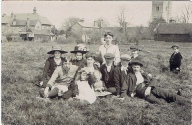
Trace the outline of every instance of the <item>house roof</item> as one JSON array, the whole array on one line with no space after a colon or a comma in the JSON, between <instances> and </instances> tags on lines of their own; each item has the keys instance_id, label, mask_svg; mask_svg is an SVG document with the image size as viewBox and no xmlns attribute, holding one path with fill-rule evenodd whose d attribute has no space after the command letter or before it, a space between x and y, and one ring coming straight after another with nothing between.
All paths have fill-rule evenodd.
<instances>
[{"instance_id":1,"label":"house roof","mask_svg":"<svg viewBox=\"0 0 192 125\"><path fill-rule=\"evenodd\" d=\"M78 24L85 28L98 28L100 27L95 27L94 24L81 22L77 22ZM76 24L76 23L75 22L75 24Z\"/></svg>"},{"instance_id":2,"label":"house roof","mask_svg":"<svg viewBox=\"0 0 192 125\"><path fill-rule=\"evenodd\" d=\"M9 24L11 20L12 19L8 16L3 16L1 21L3 21L0 23Z\"/></svg>"},{"instance_id":3,"label":"house roof","mask_svg":"<svg viewBox=\"0 0 192 125\"><path fill-rule=\"evenodd\" d=\"M13 26L26 26L27 20L16 20L16 24ZM38 21L39 20L30 20L30 26L35 26Z\"/></svg>"},{"instance_id":4,"label":"house roof","mask_svg":"<svg viewBox=\"0 0 192 125\"><path fill-rule=\"evenodd\" d=\"M192 33L192 23L160 23L154 30L155 33L162 34L187 34Z\"/></svg>"},{"instance_id":5,"label":"house roof","mask_svg":"<svg viewBox=\"0 0 192 125\"><path fill-rule=\"evenodd\" d=\"M31 21L38 21L39 20L40 21L42 25L52 25L50 21L49 22L48 18L41 16L37 13L33 14L34 13L18 13L14 14L15 17L14 18L19 21L18 23L23 25L24 21L26 21L28 17L30 20ZM12 22L11 16L6 16L2 17L2 23L8 23Z\"/></svg>"},{"instance_id":6,"label":"house roof","mask_svg":"<svg viewBox=\"0 0 192 125\"><path fill-rule=\"evenodd\" d=\"M31 28L27 31L30 32L32 32L37 35L55 35L50 31L46 29L38 30L37 30L33 28Z\"/></svg>"},{"instance_id":7,"label":"house roof","mask_svg":"<svg viewBox=\"0 0 192 125\"><path fill-rule=\"evenodd\" d=\"M21 31L23 30L18 27L10 27L8 28L4 31L1 32L4 34L10 34L8 33L13 34L15 35L21 33L19 32L23 32Z\"/></svg>"}]
</instances>

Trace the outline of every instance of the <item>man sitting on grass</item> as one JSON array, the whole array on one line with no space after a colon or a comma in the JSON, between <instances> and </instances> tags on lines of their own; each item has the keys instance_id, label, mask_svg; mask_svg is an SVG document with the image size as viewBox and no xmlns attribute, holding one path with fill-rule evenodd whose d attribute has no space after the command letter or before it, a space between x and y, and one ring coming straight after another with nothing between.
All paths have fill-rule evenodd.
<instances>
[{"instance_id":1,"label":"man sitting on grass","mask_svg":"<svg viewBox=\"0 0 192 125\"><path fill-rule=\"evenodd\" d=\"M102 65L101 64L100 70L102 75L102 79L101 79L104 83L106 88L105 89L110 92L114 94L116 94L116 90L114 81L113 80L113 76L114 78L113 72L115 67L114 62L114 58L115 58L114 54L110 53L106 53L104 56L106 63Z\"/></svg>"},{"instance_id":2,"label":"man sitting on grass","mask_svg":"<svg viewBox=\"0 0 192 125\"><path fill-rule=\"evenodd\" d=\"M48 81L47 86L45 89L41 89L40 92L39 91L41 97L50 98L56 97L59 96L63 96L63 93L68 91L68 87L74 82L74 77L77 71L78 67L79 66L73 65L72 65L69 58L66 58L66 61L64 62L62 67L57 67L54 72L50 80ZM71 95L71 93L69 96L70 99ZM60 79L57 79L58 78Z\"/></svg>"},{"instance_id":3,"label":"man sitting on grass","mask_svg":"<svg viewBox=\"0 0 192 125\"><path fill-rule=\"evenodd\" d=\"M122 54L120 58L121 59L120 66L115 67L114 72L114 84L115 82L114 93L115 91L118 98L120 95L121 88L124 82L125 82L127 78L129 73L133 71L132 70L130 66L129 68L129 63L131 59L131 58L132 57L127 54Z\"/></svg>"},{"instance_id":4,"label":"man sitting on grass","mask_svg":"<svg viewBox=\"0 0 192 125\"><path fill-rule=\"evenodd\" d=\"M141 67L144 65L140 62L142 61L135 60L130 63L130 64L133 70L133 73L130 73L128 79L127 77L127 81L123 83L122 88L121 98L122 97L126 97L127 95L127 94L132 97L136 96L140 98L144 99L151 103L152 103L162 104L163 102L159 99L162 98L168 102L176 102L174 101L181 102L190 102L190 99L188 99L170 91L163 88L158 87L153 85L150 85L151 77L142 70L142 73L141 71Z\"/></svg>"}]
</instances>

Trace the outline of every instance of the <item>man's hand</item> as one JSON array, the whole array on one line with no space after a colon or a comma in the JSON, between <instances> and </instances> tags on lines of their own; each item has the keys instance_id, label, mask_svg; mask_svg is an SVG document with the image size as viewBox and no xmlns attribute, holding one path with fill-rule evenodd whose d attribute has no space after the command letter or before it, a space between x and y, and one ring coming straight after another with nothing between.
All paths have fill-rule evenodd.
<instances>
[{"instance_id":1,"label":"man's hand","mask_svg":"<svg viewBox=\"0 0 192 125\"><path fill-rule=\"evenodd\" d=\"M134 97L136 95L133 93L132 92L131 97Z\"/></svg>"}]
</instances>

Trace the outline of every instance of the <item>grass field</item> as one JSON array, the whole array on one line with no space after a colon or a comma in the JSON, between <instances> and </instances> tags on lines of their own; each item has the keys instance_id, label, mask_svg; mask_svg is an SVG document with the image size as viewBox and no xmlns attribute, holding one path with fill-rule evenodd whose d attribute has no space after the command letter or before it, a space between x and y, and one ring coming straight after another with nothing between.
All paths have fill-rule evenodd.
<instances>
[{"instance_id":1,"label":"grass field","mask_svg":"<svg viewBox=\"0 0 192 125\"><path fill-rule=\"evenodd\" d=\"M47 53L55 43L19 42L10 42L8 43L2 43L2 79L1 83L2 93L2 119L1 123L5 125L15 124L20 125L24 125L35 124L40 125L44 124L63 125L76 125L80 124L89 125L93 124L104 125L143 125L149 123L152 125L191 125L191 104L167 103L161 105L151 104L143 100L136 98L128 98L122 101L111 98L101 98L91 105L87 105L81 104L77 101L67 101L54 99L49 102L35 98L40 95L38 94L39 88L33 84L39 81L43 70L44 62L48 57ZM192 43L177 43L181 46L180 50L183 56L182 65L182 70L180 74L174 74L167 71L162 71L162 67L168 67L168 61L173 51L169 48L173 43L142 41L138 44L151 53L141 51L140 54L144 56L145 63L144 70L153 74L155 80L154 84L166 88L176 92L181 86L184 90L184 95L190 98L192 97L191 93L192 83L191 73L192 69L192 59L191 55L192 51ZM127 50L130 45L119 45L122 53L129 53ZM61 44L62 47L69 51L73 49L74 45ZM89 45L90 50L97 52L96 51L99 45Z\"/></svg>"}]
</instances>

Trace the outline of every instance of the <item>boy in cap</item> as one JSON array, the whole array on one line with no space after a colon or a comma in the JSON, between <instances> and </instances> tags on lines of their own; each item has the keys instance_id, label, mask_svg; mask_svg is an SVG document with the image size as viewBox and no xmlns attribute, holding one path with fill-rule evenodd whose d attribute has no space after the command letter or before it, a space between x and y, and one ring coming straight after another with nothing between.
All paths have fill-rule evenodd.
<instances>
[{"instance_id":1,"label":"boy in cap","mask_svg":"<svg viewBox=\"0 0 192 125\"><path fill-rule=\"evenodd\" d=\"M182 57L181 53L179 51L179 46L175 45L174 45L170 48L172 48L174 52L171 56L169 61L170 65L170 71L177 73L180 72L180 69Z\"/></svg>"},{"instance_id":2,"label":"boy in cap","mask_svg":"<svg viewBox=\"0 0 192 125\"><path fill-rule=\"evenodd\" d=\"M140 51L139 47L134 45L135 46L131 46L130 48L131 52L131 60L141 60L141 58L138 54L138 51Z\"/></svg>"},{"instance_id":3,"label":"boy in cap","mask_svg":"<svg viewBox=\"0 0 192 125\"><path fill-rule=\"evenodd\" d=\"M58 96L63 96L63 92L67 92L68 91L68 87L74 82L74 77L77 71L78 67L76 65L72 65L70 61L69 62L69 58L66 58L66 60L63 64L63 66L59 67L56 68L52 76L48 82L46 87L45 89L41 89L40 92L39 91L41 97L50 98Z\"/></svg>"},{"instance_id":4,"label":"boy in cap","mask_svg":"<svg viewBox=\"0 0 192 125\"><path fill-rule=\"evenodd\" d=\"M115 84L115 87L114 92L116 92L116 95L119 97L121 90L121 88L123 84L126 80L128 76L129 73L132 72L131 66L130 68L129 65L128 65L131 59L131 56L127 54L122 54L120 58L121 59L120 66L115 67L114 72L114 78L113 80Z\"/></svg>"},{"instance_id":5,"label":"boy in cap","mask_svg":"<svg viewBox=\"0 0 192 125\"><path fill-rule=\"evenodd\" d=\"M190 99L188 99L170 91L160 87L154 86L150 84L151 80L152 80L150 76L144 72L141 72L141 68L143 65L140 60L135 60L130 63L130 64L133 70L133 72L129 74L129 76L126 82L124 82L122 86L122 90L121 97L126 97L127 94L132 97L136 96L140 98L144 99L151 103L163 104L163 102L159 99L162 98L168 102L176 102L174 101L183 102L190 102Z\"/></svg>"},{"instance_id":6,"label":"boy in cap","mask_svg":"<svg viewBox=\"0 0 192 125\"><path fill-rule=\"evenodd\" d=\"M77 65L78 67L82 68L86 65L86 61L83 57L83 55L87 53L88 51L87 52L87 47L86 46L82 44L77 44L79 45L75 46L74 50L70 52L75 54L75 59L71 61L73 65Z\"/></svg>"},{"instance_id":7,"label":"boy in cap","mask_svg":"<svg viewBox=\"0 0 192 125\"><path fill-rule=\"evenodd\" d=\"M114 77L113 73L115 66L113 62L114 62L114 55L111 53L106 53L104 56L104 57L106 61L106 63L102 65L101 65L100 69L102 76L101 80L104 82L107 92L108 91L114 94L116 94L116 90L114 80L113 82L113 77Z\"/></svg>"}]
</instances>

